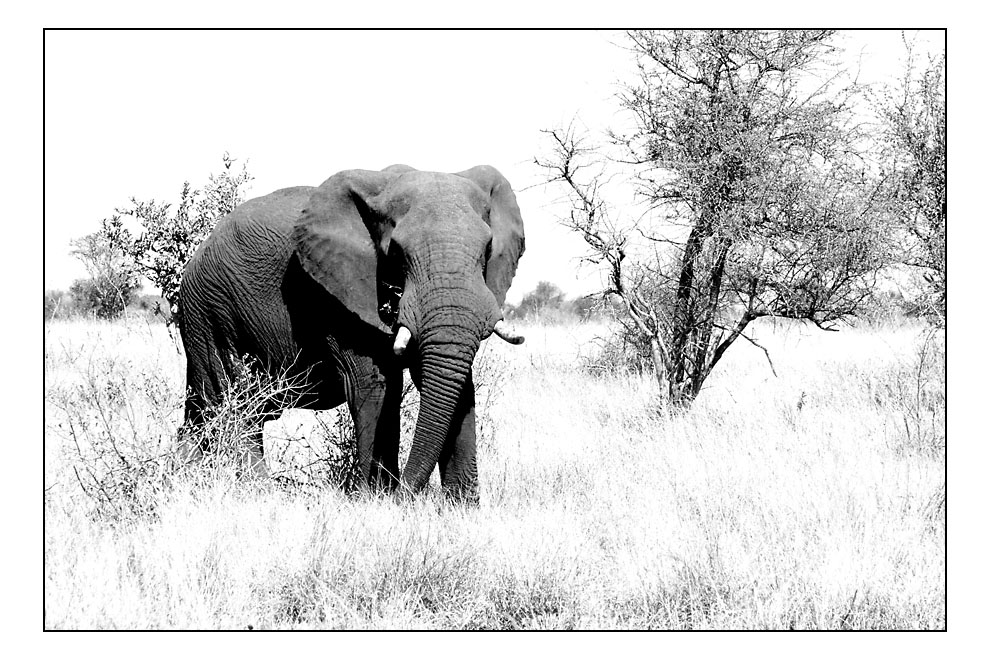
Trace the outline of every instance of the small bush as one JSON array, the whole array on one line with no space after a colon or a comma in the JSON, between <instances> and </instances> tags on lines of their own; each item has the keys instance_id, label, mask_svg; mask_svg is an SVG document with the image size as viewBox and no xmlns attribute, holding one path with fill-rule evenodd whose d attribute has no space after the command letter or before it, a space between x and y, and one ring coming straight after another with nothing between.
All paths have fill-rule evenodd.
<instances>
[{"instance_id":1,"label":"small bush","mask_svg":"<svg viewBox=\"0 0 990 660\"><path fill-rule=\"evenodd\" d=\"M56 319L65 319L77 316L81 313L75 300L71 294L63 290L47 290L44 295L44 318L46 321Z\"/></svg>"},{"instance_id":2,"label":"small bush","mask_svg":"<svg viewBox=\"0 0 990 660\"><path fill-rule=\"evenodd\" d=\"M946 447L946 348L944 330L932 328L924 331L914 356L893 379L892 408L899 411L903 422L904 432L900 446L894 449L933 458L944 455Z\"/></svg>"},{"instance_id":3,"label":"small bush","mask_svg":"<svg viewBox=\"0 0 990 660\"><path fill-rule=\"evenodd\" d=\"M99 318L112 319L121 315L140 289L140 278L134 263L126 249L126 231L119 225L104 221L100 230L72 241L72 254L84 264L89 277L75 281L70 290L73 296L85 313L91 313Z\"/></svg>"},{"instance_id":4,"label":"small bush","mask_svg":"<svg viewBox=\"0 0 990 660\"><path fill-rule=\"evenodd\" d=\"M590 353L580 358L583 370L592 375L600 377L621 374L638 374L651 372L653 368L649 346L642 336L630 333L617 332L595 339Z\"/></svg>"},{"instance_id":5,"label":"small bush","mask_svg":"<svg viewBox=\"0 0 990 660\"><path fill-rule=\"evenodd\" d=\"M652 374L655 369L651 354L650 337L642 332L629 318L627 314L615 307L616 301L609 301L609 306L599 311L599 316L609 320L608 334L594 338L590 352L580 358L581 367L586 372L594 376L604 376L620 374Z\"/></svg>"},{"instance_id":6,"label":"small bush","mask_svg":"<svg viewBox=\"0 0 990 660\"><path fill-rule=\"evenodd\" d=\"M269 441L266 451L266 457L273 477L285 483L289 480L298 483L331 484L352 493L363 483L357 456L353 421L345 405L332 410L315 413L308 411L296 411L292 416L284 411L276 426L266 425L265 434ZM294 418L296 426L291 425Z\"/></svg>"},{"instance_id":7,"label":"small bush","mask_svg":"<svg viewBox=\"0 0 990 660\"><path fill-rule=\"evenodd\" d=\"M270 375L259 368L246 356L240 363L236 377L228 383L220 404L210 409L204 424L184 437L183 441L209 447L201 466L207 470L229 472L232 466L239 468L250 444L261 441L265 421L271 421L288 409L296 408L305 391L305 376L291 377L284 374ZM292 437L271 456L265 456L269 467L275 461L281 461L287 465L270 476L286 486L295 482L330 483L353 491L361 481L356 454L353 425L349 414L345 412L339 416L318 418L318 427L313 437ZM289 452L308 459L302 462L286 463L285 458Z\"/></svg>"},{"instance_id":8,"label":"small bush","mask_svg":"<svg viewBox=\"0 0 990 660\"><path fill-rule=\"evenodd\" d=\"M95 277L75 280L70 288L70 294L78 314L89 315L104 319L113 319L119 317L129 305L134 302L141 287L135 283L112 277Z\"/></svg>"}]
</instances>

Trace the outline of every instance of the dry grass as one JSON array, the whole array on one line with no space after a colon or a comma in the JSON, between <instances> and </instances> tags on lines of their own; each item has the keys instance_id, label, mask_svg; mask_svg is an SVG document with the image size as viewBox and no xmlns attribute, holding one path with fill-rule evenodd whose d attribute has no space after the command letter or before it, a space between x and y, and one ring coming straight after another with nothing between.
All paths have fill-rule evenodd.
<instances>
[{"instance_id":1,"label":"dry grass","mask_svg":"<svg viewBox=\"0 0 990 660\"><path fill-rule=\"evenodd\" d=\"M854 330L826 334L797 326L761 327L759 335L774 357L775 378L761 351L745 344L733 347L690 412L674 417L657 404L650 379L638 375L589 373L580 357L596 350L592 338L602 326L527 327L527 344L517 347L486 341L478 367L482 504L475 508L450 505L432 491L410 503L293 481L237 482L225 464L170 476L158 460L180 421L183 360L161 326L58 321L46 327L45 626L52 628L741 628L944 628L945 622L944 338L928 340L921 328ZM311 432L307 451L321 451Z\"/></svg>"}]
</instances>

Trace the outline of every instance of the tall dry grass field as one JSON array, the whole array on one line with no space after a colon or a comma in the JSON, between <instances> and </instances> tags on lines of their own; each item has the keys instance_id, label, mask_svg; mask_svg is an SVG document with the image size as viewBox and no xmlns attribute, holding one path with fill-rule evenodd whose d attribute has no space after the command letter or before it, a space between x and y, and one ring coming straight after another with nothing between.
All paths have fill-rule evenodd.
<instances>
[{"instance_id":1,"label":"tall dry grass field","mask_svg":"<svg viewBox=\"0 0 990 660\"><path fill-rule=\"evenodd\" d=\"M742 342L731 349L690 412L673 415L658 405L654 387L647 377L586 367L605 326L527 327L527 343L518 347L487 341L478 361L481 506L450 505L434 492L407 502L286 479L239 483L223 460L172 475L156 457L167 451L181 417L184 359L163 327L139 321L113 322L51 322L45 330L45 625L50 628L741 628L943 628L945 624L945 425L944 338L914 327L824 332L795 325L762 325L756 332L774 359L775 376L761 351Z\"/></svg>"}]
</instances>

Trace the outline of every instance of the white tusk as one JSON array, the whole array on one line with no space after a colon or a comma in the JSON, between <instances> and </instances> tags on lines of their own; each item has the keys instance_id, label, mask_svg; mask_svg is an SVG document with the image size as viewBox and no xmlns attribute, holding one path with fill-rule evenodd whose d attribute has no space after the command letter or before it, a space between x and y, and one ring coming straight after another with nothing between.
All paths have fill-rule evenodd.
<instances>
[{"instance_id":1,"label":"white tusk","mask_svg":"<svg viewBox=\"0 0 990 660\"><path fill-rule=\"evenodd\" d=\"M503 318L495 324L493 332L506 342L517 345L521 344L525 341L525 337L515 332L509 327L507 322Z\"/></svg>"},{"instance_id":2,"label":"white tusk","mask_svg":"<svg viewBox=\"0 0 990 660\"><path fill-rule=\"evenodd\" d=\"M400 326L400 327L396 334L393 346L393 350L396 355L401 355L405 350L411 338L411 332L404 326Z\"/></svg>"}]
</instances>

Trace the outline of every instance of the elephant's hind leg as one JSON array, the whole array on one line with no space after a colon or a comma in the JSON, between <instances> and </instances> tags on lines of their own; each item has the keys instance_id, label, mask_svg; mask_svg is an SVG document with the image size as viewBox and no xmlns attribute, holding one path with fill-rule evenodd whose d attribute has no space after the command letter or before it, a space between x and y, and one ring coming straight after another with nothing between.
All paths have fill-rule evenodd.
<instances>
[{"instance_id":1,"label":"elephant's hind leg","mask_svg":"<svg viewBox=\"0 0 990 660\"><path fill-rule=\"evenodd\" d=\"M228 437L227 442L221 440L219 444L228 446L228 453L232 448L236 453L238 475L244 478L261 478L270 476L264 456L263 437L264 423L278 417L282 409L274 405L249 420L234 420L234 427L215 417L217 411L205 405L202 397L190 395L186 403L185 421L179 430L175 455L178 465L198 464L207 453L217 452L217 439L225 434L236 434L238 438ZM249 425L246 431L241 424ZM231 441L236 441L236 448Z\"/></svg>"},{"instance_id":2,"label":"elephant's hind leg","mask_svg":"<svg viewBox=\"0 0 990 660\"><path fill-rule=\"evenodd\" d=\"M176 440L175 457L178 466L198 463L202 460L204 453L210 449L208 435L203 431L204 427L206 402L204 397L201 393L189 388L185 405L183 422L178 431Z\"/></svg>"},{"instance_id":3,"label":"elephant's hind leg","mask_svg":"<svg viewBox=\"0 0 990 660\"><path fill-rule=\"evenodd\" d=\"M178 465L196 464L202 461L204 455L220 451L235 452L238 474L244 477L267 476L263 447L263 423L278 416L279 410L275 402L269 402L260 413L250 420L232 419L233 427L216 415L224 415L222 403L236 374L243 366L230 357L231 351L218 349L214 343L204 340L205 348L199 344L194 344L198 349L187 353L187 394L183 423L177 435L176 460ZM246 430L241 424L249 425Z\"/></svg>"},{"instance_id":4,"label":"elephant's hind leg","mask_svg":"<svg viewBox=\"0 0 990 660\"><path fill-rule=\"evenodd\" d=\"M210 408L218 404L223 392L223 382L229 372L220 357L220 352L208 327L201 322L195 324L194 320L202 320L203 313L187 301L186 310L187 320L180 329L186 354L186 396L182 426L178 431L176 443L176 458L179 465L200 462L205 454L211 451L213 443L209 433L205 432L207 418Z\"/></svg>"}]
</instances>

